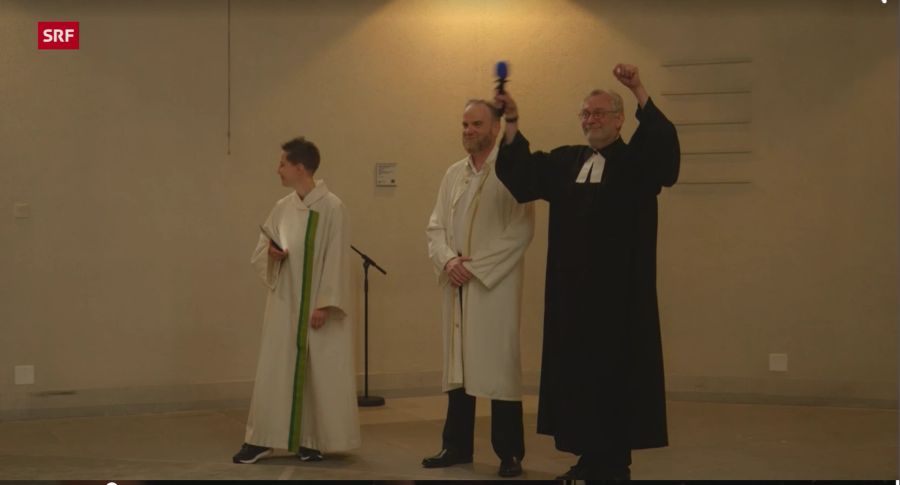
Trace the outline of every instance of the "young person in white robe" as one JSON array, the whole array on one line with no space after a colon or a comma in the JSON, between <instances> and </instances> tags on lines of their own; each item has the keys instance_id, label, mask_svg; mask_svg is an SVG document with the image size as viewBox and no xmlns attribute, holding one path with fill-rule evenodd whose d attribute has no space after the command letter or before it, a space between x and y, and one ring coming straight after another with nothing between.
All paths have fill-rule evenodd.
<instances>
[{"instance_id":1,"label":"young person in white robe","mask_svg":"<svg viewBox=\"0 0 900 485\"><path fill-rule=\"evenodd\" d=\"M443 178L434 209L426 229L429 253L443 294L442 315L444 351L443 389L448 395L448 408L442 439L442 449L437 455L423 459L422 465L427 469L472 462L476 397L491 399L492 445L501 462L498 474L507 478L522 474L521 461L525 453L522 420L520 351L519 340L520 308L523 280L523 255L533 236L534 216L532 204L519 204L497 177L494 167L497 152L495 146L500 127L500 112L482 99L467 102L463 115L463 145L469 156L450 166Z\"/></svg>"},{"instance_id":2,"label":"young person in white robe","mask_svg":"<svg viewBox=\"0 0 900 485\"><path fill-rule=\"evenodd\" d=\"M267 289L259 357L244 443L232 460L236 463L253 463L279 449L289 450L305 461L321 461L323 453L348 451L361 445L356 392L353 335L353 322L348 313L350 304L348 251L349 245L348 220L342 201L327 189L324 181L313 179L321 159L314 143L299 137L284 144L278 170L282 185L293 190L277 202L263 225L251 262Z\"/></svg>"}]
</instances>

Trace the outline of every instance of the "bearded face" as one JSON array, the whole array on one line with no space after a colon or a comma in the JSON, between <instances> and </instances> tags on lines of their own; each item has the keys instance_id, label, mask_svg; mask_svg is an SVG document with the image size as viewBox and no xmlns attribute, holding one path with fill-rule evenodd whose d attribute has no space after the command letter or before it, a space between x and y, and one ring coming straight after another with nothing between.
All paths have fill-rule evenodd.
<instances>
[{"instance_id":1,"label":"bearded face","mask_svg":"<svg viewBox=\"0 0 900 485\"><path fill-rule=\"evenodd\" d=\"M499 130L499 122L493 118L488 108L481 104L471 104L464 110L462 140L464 148L470 155L482 152L492 148Z\"/></svg>"}]
</instances>

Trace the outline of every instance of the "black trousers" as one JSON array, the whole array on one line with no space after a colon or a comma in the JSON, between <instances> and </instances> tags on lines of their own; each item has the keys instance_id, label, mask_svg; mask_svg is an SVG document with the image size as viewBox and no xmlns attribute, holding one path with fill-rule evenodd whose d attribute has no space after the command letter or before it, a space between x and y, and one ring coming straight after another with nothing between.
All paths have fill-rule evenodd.
<instances>
[{"instance_id":1,"label":"black trousers","mask_svg":"<svg viewBox=\"0 0 900 485\"><path fill-rule=\"evenodd\" d=\"M524 456L524 442L522 401L491 400L491 440L494 451L501 460L516 457L521 460ZM443 448L465 455L471 455L473 450L476 398L465 393L463 388L453 390L448 392L448 409L443 434Z\"/></svg>"}]
</instances>

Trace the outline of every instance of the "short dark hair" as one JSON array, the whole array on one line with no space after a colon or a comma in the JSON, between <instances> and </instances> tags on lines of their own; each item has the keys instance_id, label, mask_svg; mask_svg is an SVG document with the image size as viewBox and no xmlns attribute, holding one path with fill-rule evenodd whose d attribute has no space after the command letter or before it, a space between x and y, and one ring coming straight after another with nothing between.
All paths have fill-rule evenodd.
<instances>
[{"instance_id":1,"label":"short dark hair","mask_svg":"<svg viewBox=\"0 0 900 485\"><path fill-rule=\"evenodd\" d=\"M312 175L318 169L320 162L320 154L318 149L315 144L301 136L293 139L285 143L281 146L286 155L286 159L290 162L295 165L299 164L304 166Z\"/></svg>"}]
</instances>

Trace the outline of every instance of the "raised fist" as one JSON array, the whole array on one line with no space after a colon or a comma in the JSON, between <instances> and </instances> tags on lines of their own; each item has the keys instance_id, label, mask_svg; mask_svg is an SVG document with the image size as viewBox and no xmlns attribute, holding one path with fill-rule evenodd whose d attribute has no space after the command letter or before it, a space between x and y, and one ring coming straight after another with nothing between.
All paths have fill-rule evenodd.
<instances>
[{"instance_id":1,"label":"raised fist","mask_svg":"<svg viewBox=\"0 0 900 485\"><path fill-rule=\"evenodd\" d=\"M641 80L640 80L638 67L633 65L620 63L613 68L613 74L617 80L630 89L633 90L641 86Z\"/></svg>"}]
</instances>

